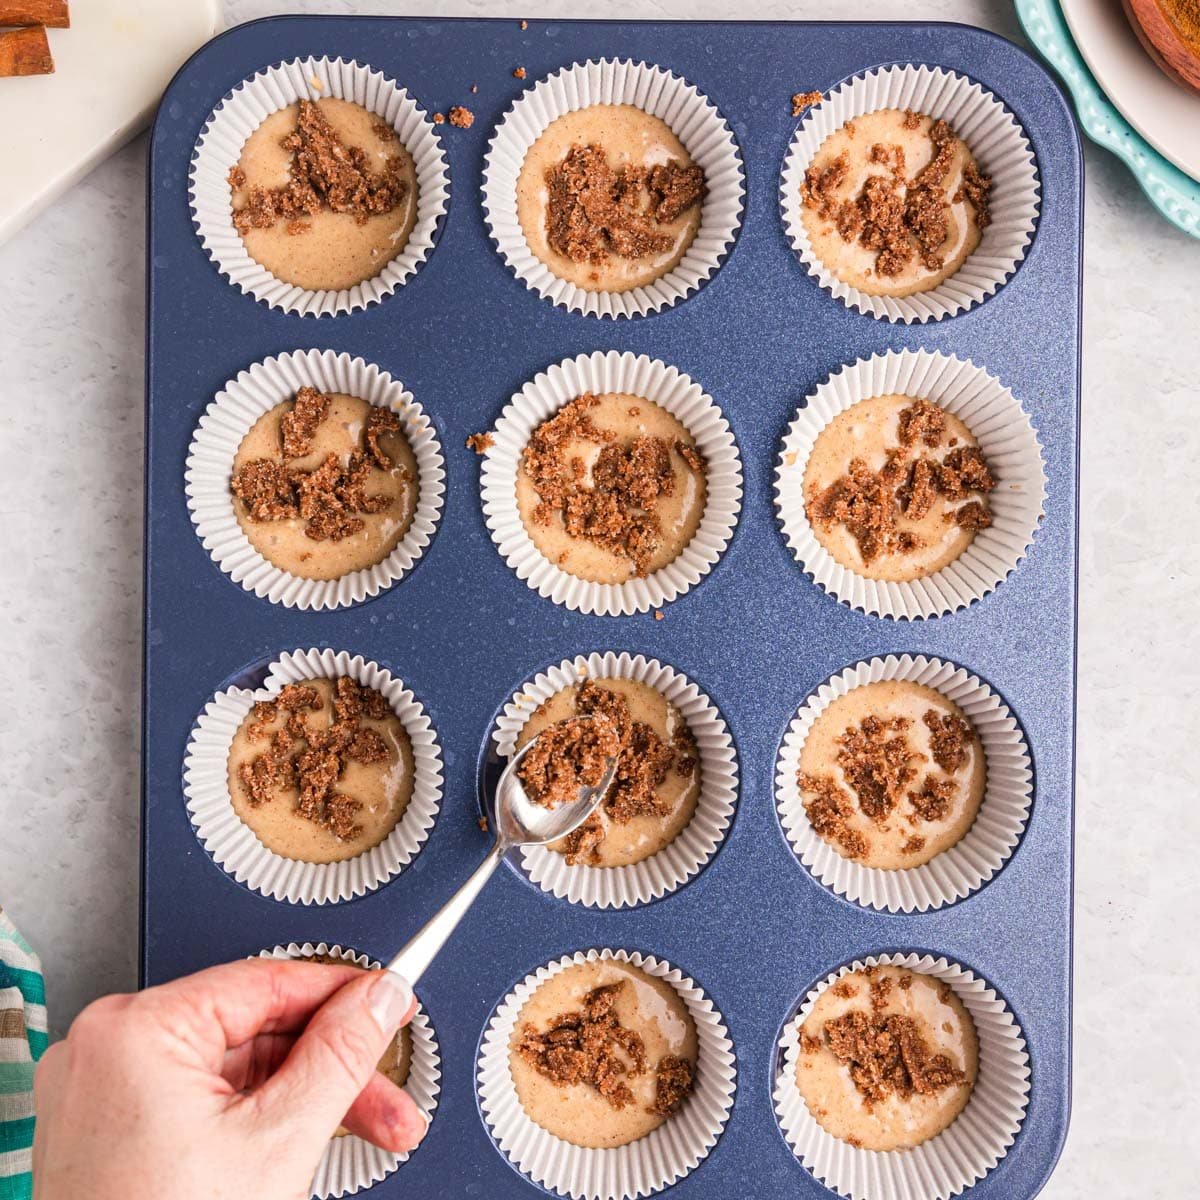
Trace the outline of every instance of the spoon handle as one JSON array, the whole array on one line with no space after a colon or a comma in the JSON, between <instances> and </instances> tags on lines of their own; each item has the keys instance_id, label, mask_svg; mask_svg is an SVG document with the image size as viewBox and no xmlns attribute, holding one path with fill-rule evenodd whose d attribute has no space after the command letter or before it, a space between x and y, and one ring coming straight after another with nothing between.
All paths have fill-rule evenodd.
<instances>
[{"instance_id":1,"label":"spoon handle","mask_svg":"<svg viewBox=\"0 0 1200 1200\"><path fill-rule=\"evenodd\" d=\"M441 908L386 966L387 970L396 972L414 987L441 948L465 915L475 899L504 857L507 848L499 838L485 859Z\"/></svg>"}]
</instances>

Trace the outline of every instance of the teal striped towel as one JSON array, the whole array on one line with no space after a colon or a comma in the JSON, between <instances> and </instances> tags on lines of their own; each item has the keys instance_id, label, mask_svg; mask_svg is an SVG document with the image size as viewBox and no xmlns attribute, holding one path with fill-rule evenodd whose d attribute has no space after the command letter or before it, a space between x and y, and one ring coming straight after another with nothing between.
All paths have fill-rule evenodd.
<instances>
[{"instance_id":1,"label":"teal striped towel","mask_svg":"<svg viewBox=\"0 0 1200 1200\"><path fill-rule=\"evenodd\" d=\"M33 1138L33 1067L47 1046L48 1040L43 978L38 958L0 908L0 1200L29 1200L32 1195L31 1155Z\"/></svg>"}]
</instances>

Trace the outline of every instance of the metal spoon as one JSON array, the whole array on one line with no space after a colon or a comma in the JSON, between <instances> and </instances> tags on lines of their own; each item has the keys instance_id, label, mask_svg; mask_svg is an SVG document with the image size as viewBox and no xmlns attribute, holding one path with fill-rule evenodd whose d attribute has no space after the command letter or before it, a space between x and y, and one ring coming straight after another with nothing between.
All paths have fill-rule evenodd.
<instances>
[{"instance_id":1,"label":"metal spoon","mask_svg":"<svg viewBox=\"0 0 1200 1200\"><path fill-rule=\"evenodd\" d=\"M496 841L486 858L444 905L386 966L414 986L462 919L481 890L511 848L528 845L544 845L562 838L580 826L598 806L612 782L619 756L607 757L605 773L595 787L582 787L576 800L552 808L536 803L527 794L517 774L518 764L548 730L527 743L510 761L497 783L495 801Z\"/></svg>"}]
</instances>

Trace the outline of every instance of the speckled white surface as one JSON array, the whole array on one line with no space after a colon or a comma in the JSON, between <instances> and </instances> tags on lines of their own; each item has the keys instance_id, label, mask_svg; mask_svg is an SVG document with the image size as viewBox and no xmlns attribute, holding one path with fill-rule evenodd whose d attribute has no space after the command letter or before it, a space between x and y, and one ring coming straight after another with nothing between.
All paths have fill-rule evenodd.
<instances>
[{"instance_id":1,"label":"speckled white surface","mask_svg":"<svg viewBox=\"0 0 1200 1200\"><path fill-rule=\"evenodd\" d=\"M1044 1195L1054 1200L1194 1195L1196 1129L1200 1127L1200 1023L1196 1016L1200 887L1195 861L1200 832L1200 624L1195 615L1200 555L1200 500L1188 473L1200 460L1200 301L1200 246L1158 219L1120 163L1088 144L1081 595L1074 1119L1064 1159ZM0 755L7 783L0 804L0 900L44 957L54 1032L59 1033L93 996L134 985L137 918L143 267L145 138L109 160L0 250L0 653L17 688L0 731ZM1012 6L1002 0L740 0L612 0L605 15L654 18L774 18L951 19L982 25L1021 42ZM450 0L408 4L408 11L460 15L596 15L596 5L579 0ZM300 11L395 13L396 3L294 3ZM281 10L267 0L227 0L230 24Z\"/></svg>"}]
</instances>

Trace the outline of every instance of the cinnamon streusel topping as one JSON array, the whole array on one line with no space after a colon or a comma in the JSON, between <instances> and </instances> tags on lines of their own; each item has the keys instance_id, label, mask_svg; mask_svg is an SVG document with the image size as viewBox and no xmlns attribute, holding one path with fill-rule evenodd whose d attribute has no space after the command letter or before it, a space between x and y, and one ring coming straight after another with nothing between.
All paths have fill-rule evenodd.
<instances>
[{"instance_id":1,"label":"cinnamon streusel topping","mask_svg":"<svg viewBox=\"0 0 1200 1200\"><path fill-rule=\"evenodd\" d=\"M604 146L574 144L563 160L545 172L548 195L546 215L548 245L572 261L605 265L613 255L625 258L637 258L665 252L673 246L673 236L661 229L701 200L704 194L703 169L695 164L686 165L674 160L645 169L634 165L611 166Z\"/></svg>"},{"instance_id":2,"label":"cinnamon streusel topping","mask_svg":"<svg viewBox=\"0 0 1200 1200\"><path fill-rule=\"evenodd\" d=\"M280 143L291 154L288 183L277 187L251 186L245 205L233 211L233 223L239 233L270 227L283 220L289 233L302 234L311 227L304 219L324 210L353 214L361 224L370 216L390 212L406 201L410 183L399 176L404 164L399 154L386 159L382 172L371 171L366 151L357 146L348 147L331 127L315 101L300 101L295 128ZM245 173L237 166L230 172L230 185L237 189L245 184Z\"/></svg>"},{"instance_id":3,"label":"cinnamon streusel topping","mask_svg":"<svg viewBox=\"0 0 1200 1200\"><path fill-rule=\"evenodd\" d=\"M393 713L384 695L344 675L336 680L333 704L334 718L328 729L320 730L308 723L305 712L321 710L325 705L315 687L289 683L273 700L257 702L252 711L253 722L246 730L251 742L268 737L267 728L286 712L285 724L272 733L267 748L238 767L238 777L251 808L272 802L280 789L295 789L299 794L295 810L298 815L321 826L341 840L351 840L362 831L355 818L361 807L360 801L335 789L348 761L369 765L388 759L388 745L376 729L360 724L364 720L381 721Z\"/></svg>"},{"instance_id":4,"label":"cinnamon streusel topping","mask_svg":"<svg viewBox=\"0 0 1200 1200\"><path fill-rule=\"evenodd\" d=\"M613 1109L622 1109L635 1102L627 1080L645 1074L649 1067L641 1034L620 1024L613 1007L617 996L627 986L625 980L593 989L585 998L582 1010L558 1015L547 1030L540 1033L528 1026L523 1029L515 1051L541 1074L561 1087L581 1083L595 1088ZM655 1066L655 1099L647 1111L666 1117L676 1112L691 1091L694 1083L691 1062L678 1056L664 1055Z\"/></svg>"}]
</instances>

